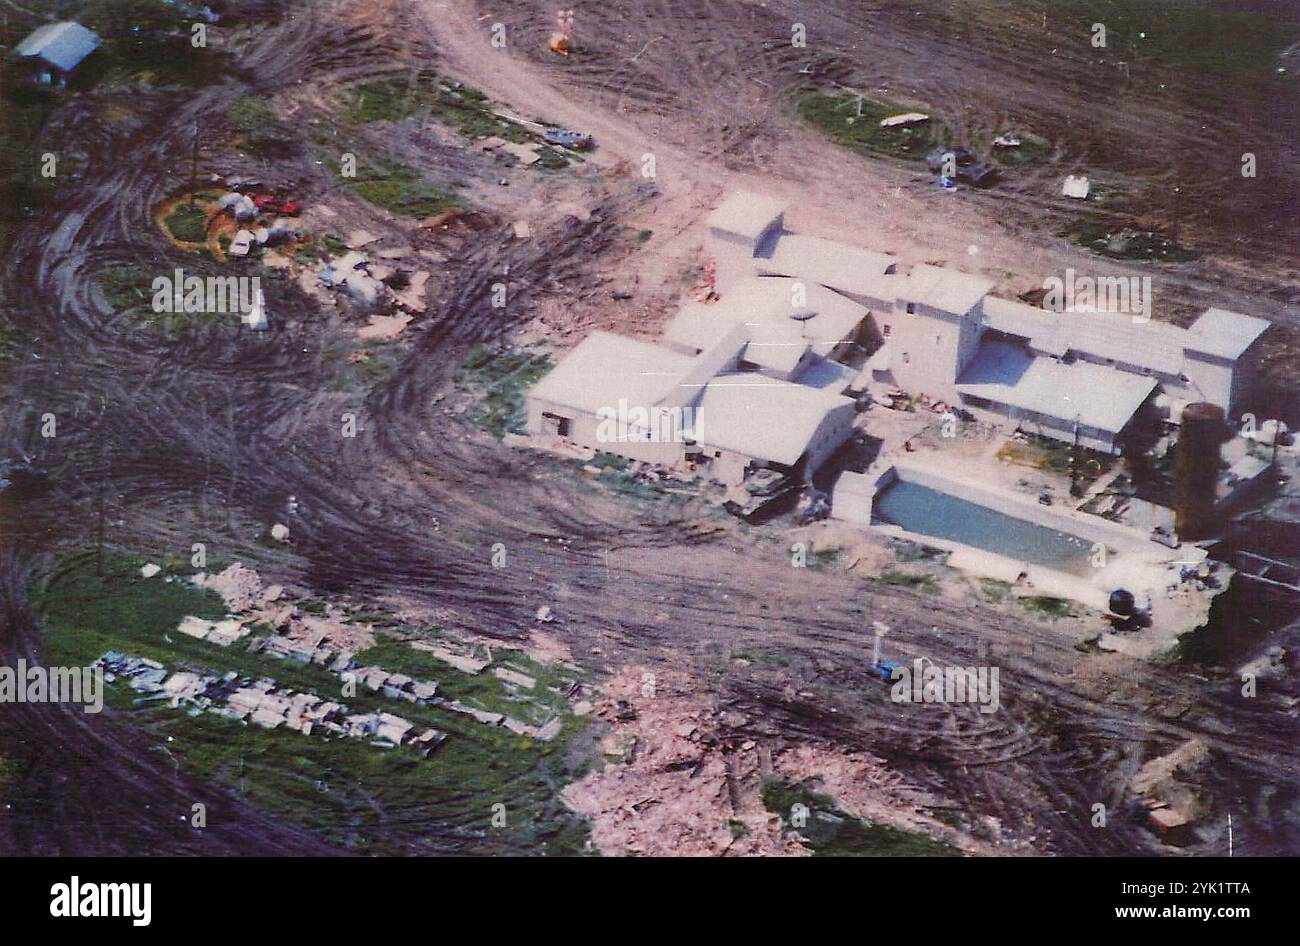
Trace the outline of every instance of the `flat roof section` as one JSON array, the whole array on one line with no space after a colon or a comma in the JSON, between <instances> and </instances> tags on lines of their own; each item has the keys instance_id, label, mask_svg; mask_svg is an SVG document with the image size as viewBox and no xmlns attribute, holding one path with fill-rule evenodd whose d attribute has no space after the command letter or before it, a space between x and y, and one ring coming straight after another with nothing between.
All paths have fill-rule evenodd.
<instances>
[{"instance_id":1,"label":"flat roof section","mask_svg":"<svg viewBox=\"0 0 1300 946\"><path fill-rule=\"evenodd\" d=\"M1116 371L1111 368L1082 362L1066 365L1049 357L1037 356L1023 348L1004 342L986 339L956 385L960 393L1066 421L1114 434L1123 429L1157 385L1156 379Z\"/></svg>"},{"instance_id":2,"label":"flat roof section","mask_svg":"<svg viewBox=\"0 0 1300 946\"><path fill-rule=\"evenodd\" d=\"M831 410L854 403L851 399L829 392L752 373L737 373L718 376L706 386L696 410L697 431L693 437L701 446L716 447L752 457L792 466L801 457L819 426Z\"/></svg>"},{"instance_id":3,"label":"flat roof section","mask_svg":"<svg viewBox=\"0 0 1300 946\"><path fill-rule=\"evenodd\" d=\"M984 299L984 324L987 328L1032 340L1034 348L1059 355L1071 350L1146 368L1168 375L1178 375L1183 370L1183 343L1188 333L1176 326L1161 322L1134 323L1127 315L1101 313L1058 313L1012 300L989 296Z\"/></svg>"},{"instance_id":4,"label":"flat roof section","mask_svg":"<svg viewBox=\"0 0 1300 946\"><path fill-rule=\"evenodd\" d=\"M709 215L706 222L710 228L738 235L755 242L773 222L776 218L782 216L786 208L785 202L744 191L737 191L730 196Z\"/></svg>"},{"instance_id":5,"label":"flat roof section","mask_svg":"<svg viewBox=\"0 0 1300 946\"><path fill-rule=\"evenodd\" d=\"M779 370L790 370L809 347L821 356L852 335L869 311L847 298L815 284L804 283L804 305L796 308L794 292L799 280L781 277L751 277L733 283L715 304L688 303L676 314L666 327L665 337L672 342L706 351L736 325L744 325L750 342L744 357L758 365Z\"/></svg>"},{"instance_id":6,"label":"flat roof section","mask_svg":"<svg viewBox=\"0 0 1300 946\"><path fill-rule=\"evenodd\" d=\"M649 408L665 397L695 362L694 358L653 344L597 330L575 348L548 374L531 389L529 396L593 414L602 408L616 408L620 399L625 399L629 405Z\"/></svg>"},{"instance_id":7,"label":"flat roof section","mask_svg":"<svg viewBox=\"0 0 1300 946\"><path fill-rule=\"evenodd\" d=\"M1223 358L1235 359L1245 352L1270 326L1267 321L1228 310L1213 307L1206 310L1188 330L1188 341L1186 346L1189 350L1208 353Z\"/></svg>"},{"instance_id":8,"label":"flat roof section","mask_svg":"<svg viewBox=\"0 0 1300 946\"><path fill-rule=\"evenodd\" d=\"M793 234L783 234L769 255L755 260L755 264L761 274L797 277L836 290L892 301L897 277L886 275L888 269L897 263L892 257L823 238Z\"/></svg>"},{"instance_id":9,"label":"flat roof section","mask_svg":"<svg viewBox=\"0 0 1300 946\"><path fill-rule=\"evenodd\" d=\"M914 267L904 280L899 283L897 297L906 301L920 303L945 312L962 315L974 308L993 288L993 283L989 280L954 270L922 264Z\"/></svg>"}]
</instances>

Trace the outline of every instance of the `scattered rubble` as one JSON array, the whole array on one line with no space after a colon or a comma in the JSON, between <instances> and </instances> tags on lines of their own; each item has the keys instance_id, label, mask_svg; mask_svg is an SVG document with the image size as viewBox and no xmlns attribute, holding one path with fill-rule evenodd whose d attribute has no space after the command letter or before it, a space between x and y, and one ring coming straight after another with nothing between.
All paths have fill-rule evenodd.
<instances>
[{"instance_id":1,"label":"scattered rubble","mask_svg":"<svg viewBox=\"0 0 1300 946\"><path fill-rule=\"evenodd\" d=\"M447 735L433 728L416 734L413 724L399 716L382 712L348 714L346 705L315 696L276 687L275 681L264 678L253 680L231 671L220 677L185 671L170 673L157 662L109 650L92 665L103 668L107 681L125 680L131 688L144 695L139 700L165 699L172 708L185 704L234 719L250 722L269 729L284 727L308 735L330 736L372 740L371 745L408 745L425 757L445 739Z\"/></svg>"},{"instance_id":2,"label":"scattered rubble","mask_svg":"<svg viewBox=\"0 0 1300 946\"><path fill-rule=\"evenodd\" d=\"M686 856L758 855L805 856L811 852L778 815L765 809L761 794L765 779L774 777L819 784L819 790L834 796L845 813L904 830L925 832L967 852L1001 853L923 813L923 807L940 803L875 758L809 745L778 752L736 733L747 718L698 696L685 677L628 666L606 683L595 711L612 727L603 744L607 757L620 759L562 790L564 804L591 819L593 843L606 855L632 854ZM573 712L590 711L590 704L578 703Z\"/></svg>"},{"instance_id":3,"label":"scattered rubble","mask_svg":"<svg viewBox=\"0 0 1300 946\"><path fill-rule=\"evenodd\" d=\"M403 313L394 316L372 315L367 325L358 329L358 336L362 339L368 341L390 341L400 336L412 320L412 315Z\"/></svg>"}]
</instances>

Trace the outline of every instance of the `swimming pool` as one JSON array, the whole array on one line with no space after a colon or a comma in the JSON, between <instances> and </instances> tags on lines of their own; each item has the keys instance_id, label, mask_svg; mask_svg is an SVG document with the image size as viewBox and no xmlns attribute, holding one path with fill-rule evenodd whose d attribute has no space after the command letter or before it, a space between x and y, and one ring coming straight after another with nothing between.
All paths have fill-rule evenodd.
<instances>
[{"instance_id":1,"label":"swimming pool","mask_svg":"<svg viewBox=\"0 0 1300 946\"><path fill-rule=\"evenodd\" d=\"M896 525L908 531L977 548L1017 561L1033 564L1078 576L1093 574L1092 555L1093 544L1078 536L1037 524L908 480L895 480L874 497L873 517Z\"/></svg>"}]
</instances>

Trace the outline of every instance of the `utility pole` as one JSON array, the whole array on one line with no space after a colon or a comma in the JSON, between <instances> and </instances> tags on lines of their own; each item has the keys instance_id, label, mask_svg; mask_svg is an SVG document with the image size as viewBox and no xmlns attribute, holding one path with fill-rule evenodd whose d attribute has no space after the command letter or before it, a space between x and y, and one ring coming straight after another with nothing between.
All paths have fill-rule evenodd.
<instances>
[{"instance_id":1,"label":"utility pole","mask_svg":"<svg viewBox=\"0 0 1300 946\"><path fill-rule=\"evenodd\" d=\"M98 485L97 498L97 515L98 519L97 532L97 545L96 568L97 577L102 579L104 575L104 559L105 530L104 481L102 477ZM102 475L107 476L106 469Z\"/></svg>"},{"instance_id":2,"label":"utility pole","mask_svg":"<svg viewBox=\"0 0 1300 946\"><path fill-rule=\"evenodd\" d=\"M193 207L196 199L197 183L197 168L199 133L199 123L197 118L195 121L192 149L191 177L190 186L190 206Z\"/></svg>"},{"instance_id":3,"label":"utility pole","mask_svg":"<svg viewBox=\"0 0 1300 946\"><path fill-rule=\"evenodd\" d=\"M1070 495L1077 498L1081 493L1078 483L1079 424L1077 414L1073 426L1073 442L1071 450L1070 467Z\"/></svg>"}]
</instances>

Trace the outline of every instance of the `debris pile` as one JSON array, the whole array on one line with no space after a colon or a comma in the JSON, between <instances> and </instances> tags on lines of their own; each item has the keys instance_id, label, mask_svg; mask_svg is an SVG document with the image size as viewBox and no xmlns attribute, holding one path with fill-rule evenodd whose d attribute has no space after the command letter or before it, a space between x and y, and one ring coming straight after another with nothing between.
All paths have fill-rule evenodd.
<instances>
[{"instance_id":1,"label":"debris pile","mask_svg":"<svg viewBox=\"0 0 1300 946\"><path fill-rule=\"evenodd\" d=\"M418 733L409 721L387 712L348 714L347 705L276 686L274 680L242 677L232 670L222 676L183 671L170 673L158 662L110 650L92 665L103 669L106 681L124 680L130 687L143 695L137 701L166 701L171 707L186 705L271 729L283 727L308 735L368 739L372 745L391 747L407 745L427 757L447 736L433 728Z\"/></svg>"},{"instance_id":2,"label":"debris pile","mask_svg":"<svg viewBox=\"0 0 1300 946\"><path fill-rule=\"evenodd\" d=\"M939 838L960 850L999 853L928 815L924 809L943 804L887 768L883 761L864 755L808 745L780 751L738 734L747 722L743 715L695 695L684 676L632 667L623 669L605 685L596 713L612 727L602 747L610 761L604 769L566 787L560 795L567 806L591 820L593 843L606 855L732 856L736 855L803 856L811 852L785 818L764 808L763 786L770 778L815 785L819 791L833 796L847 815Z\"/></svg>"}]
</instances>

